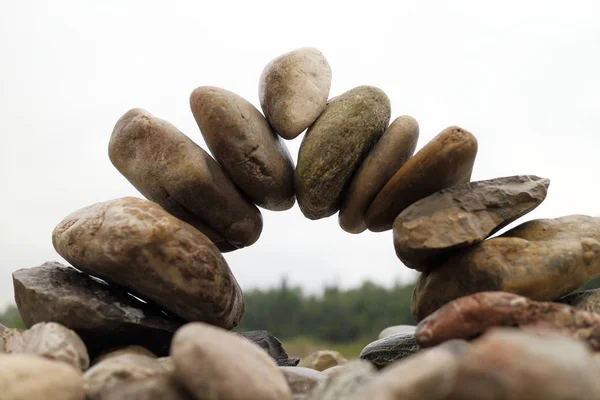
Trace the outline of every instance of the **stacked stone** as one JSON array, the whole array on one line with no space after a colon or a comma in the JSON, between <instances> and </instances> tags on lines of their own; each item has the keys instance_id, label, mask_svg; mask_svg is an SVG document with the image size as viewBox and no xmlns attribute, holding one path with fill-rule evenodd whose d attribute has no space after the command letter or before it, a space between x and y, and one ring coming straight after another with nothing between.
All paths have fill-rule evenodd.
<instances>
[{"instance_id":1,"label":"stacked stone","mask_svg":"<svg viewBox=\"0 0 600 400\"><path fill-rule=\"evenodd\" d=\"M530 221L494 239L486 238L539 205L545 198L550 181L534 176L515 176L470 183L478 142L471 133L454 125L443 130L415 154L419 133L418 123L410 116L399 116L390 125L391 102L381 89L362 85L329 100L331 69L321 51L304 47L274 59L264 69L259 82L259 100L264 115L248 101L226 89L204 86L193 90L189 105L211 155L171 124L139 108L128 111L116 122L109 144L110 161L147 200L125 197L91 205L68 215L52 232L53 247L72 267L51 263L13 273L16 304L29 329L23 332L0 327L0 385L4 399L217 399L315 399L393 398L470 399L480 382L501 382L508 399L517 398L529 378L535 382L550 378L549 372L513 368L514 360L498 360L494 352L499 346L509 354L525 354L526 363L544 362L568 377L595 364L590 352L572 339L583 340L594 350L600 349L599 317L595 312L599 296L594 293L564 299L570 305L550 303L600 274L600 218L577 216ZM290 359L278 340L263 330L238 334L227 332L238 324L244 312L243 294L222 253L248 247L258 240L262 230L261 208L279 212L291 208L297 199L302 214L313 220L338 214L339 225L349 233L393 230L396 253L404 265L422 272L412 300L413 313L421 325L384 335L361 352L361 360L347 363L336 354L320 352L296 367L299 360ZM530 343L549 332L562 334L561 339L542 339L572 352L573 365L561 367L558 353L545 353ZM291 140L305 131L295 168L283 139ZM585 398L599 398L586 376L577 381ZM521 331L485 332L497 326L519 327ZM497 366L512 370L504 375L485 375ZM539 389L532 398L556 399L581 397L541 397L550 392ZM471 345L466 340L483 333L483 337Z\"/></svg>"}]
</instances>

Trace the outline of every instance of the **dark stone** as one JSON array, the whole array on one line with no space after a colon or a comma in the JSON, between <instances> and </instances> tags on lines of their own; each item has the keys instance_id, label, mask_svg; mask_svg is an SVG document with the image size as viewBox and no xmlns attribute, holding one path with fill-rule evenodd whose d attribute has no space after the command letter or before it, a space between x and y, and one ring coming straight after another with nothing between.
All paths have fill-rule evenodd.
<instances>
[{"instance_id":1,"label":"dark stone","mask_svg":"<svg viewBox=\"0 0 600 400\"><path fill-rule=\"evenodd\" d=\"M170 342L174 332L184 322L168 317L159 311L112 286L100 282L72 268L64 266L56 262L48 262L39 267L18 270L12 274L16 301L21 316L28 327L40 322L53 321L72 329L81 337L92 356L107 348L134 345L140 345L146 347L159 355L168 355Z\"/></svg>"},{"instance_id":2,"label":"dark stone","mask_svg":"<svg viewBox=\"0 0 600 400\"><path fill-rule=\"evenodd\" d=\"M424 270L435 266L435 262L455 249L465 247L482 241L515 220L533 210L545 199L550 181L536 176L527 175L505 177L482 181L460 184L437 192L412 204L397 216L393 225L395 251L398 257L407 267L419 270Z\"/></svg>"},{"instance_id":3,"label":"dark stone","mask_svg":"<svg viewBox=\"0 0 600 400\"><path fill-rule=\"evenodd\" d=\"M375 341L367 345L360 353L359 358L370 362L380 369L396 361L414 354L420 350L419 346L417 343L415 335L410 333L398 333Z\"/></svg>"},{"instance_id":4,"label":"dark stone","mask_svg":"<svg viewBox=\"0 0 600 400\"><path fill-rule=\"evenodd\" d=\"M282 346L281 342L274 336L265 330L255 330L257 331L240 332L239 335L253 342L263 349L277 362L278 366L291 366L289 367L297 366L300 360L295 358L290 358Z\"/></svg>"}]
</instances>

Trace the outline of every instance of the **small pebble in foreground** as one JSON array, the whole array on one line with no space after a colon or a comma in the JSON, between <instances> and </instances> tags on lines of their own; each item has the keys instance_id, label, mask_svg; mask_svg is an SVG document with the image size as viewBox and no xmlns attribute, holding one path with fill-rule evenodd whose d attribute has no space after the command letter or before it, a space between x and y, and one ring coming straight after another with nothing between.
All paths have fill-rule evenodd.
<instances>
[{"instance_id":1,"label":"small pebble in foreground","mask_svg":"<svg viewBox=\"0 0 600 400\"><path fill-rule=\"evenodd\" d=\"M563 337L540 337L515 330L516 329L493 330L474 342L458 362L458 373L453 391L445 400L596 400L600 398L600 386L598 382L598 365L585 345L577 341Z\"/></svg>"},{"instance_id":2,"label":"small pebble in foreground","mask_svg":"<svg viewBox=\"0 0 600 400\"><path fill-rule=\"evenodd\" d=\"M326 107L332 76L331 69L323 54L315 48L305 47L284 54L274 59L266 65L260 77L259 90L259 97L261 106L266 118L275 131L284 139L293 139L315 122Z\"/></svg>"},{"instance_id":3,"label":"small pebble in foreground","mask_svg":"<svg viewBox=\"0 0 600 400\"><path fill-rule=\"evenodd\" d=\"M84 400L85 396L83 382L79 373L73 367L61 362L53 361L34 355L16 354L0 354L0 399L6 400Z\"/></svg>"},{"instance_id":4,"label":"small pebble in foreground","mask_svg":"<svg viewBox=\"0 0 600 400\"><path fill-rule=\"evenodd\" d=\"M374 232L379 232L391 229L395 218L406 208L417 201L438 191L470 180L478 146L476 138L469 132L456 126L452 126L445 129L422 148L412 157L396 172L379 192L370 205L365 215L365 219L368 229Z\"/></svg>"},{"instance_id":5,"label":"small pebble in foreground","mask_svg":"<svg viewBox=\"0 0 600 400\"><path fill-rule=\"evenodd\" d=\"M172 341L171 354L175 367L174 377L187 391L196 400L222 399L235 400L291 400L291 392L283 374L275 362L264 350L247 340L225 330L202 323L191 323L184 326L177 331Z\"/></svg>"}]
</instances>

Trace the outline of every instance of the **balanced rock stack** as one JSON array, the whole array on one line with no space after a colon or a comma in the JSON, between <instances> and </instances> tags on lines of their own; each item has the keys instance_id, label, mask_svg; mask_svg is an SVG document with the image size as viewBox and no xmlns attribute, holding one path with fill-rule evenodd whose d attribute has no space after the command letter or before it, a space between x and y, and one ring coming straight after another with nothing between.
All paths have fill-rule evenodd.
<instances>
[{"instance_id":1,"label":"balanced rock stack","mask_svg":"<svg viewBox=\"0 0 600 400\"><path fill-rule=\"evenodd\" d=\"M362 85L330 99L331 69L321 51L304 47L274 59L264 69L259 81L259 102L263 113L241 96L221 88L205 86L192 90L190 108L211 155L171 124L139 108L128 111L116 122L108 147L110 161L147 200L129 197L104 201L75 211L58 224L51 236L55 250L73 267L53 263L14 272L15 299L28 331L0 328L0 383L3 399L273 399L391 399L396 398L471 399L479 389L482 398L533 399L599 398L600 392L589 371L600 369L589 349L600 350L600 323L598 294L570 296L561 305L553 302L600 274L600 218L577 216L530 221L498 237L486 238L539 205L545 198L550 181L529 174L470 183L478 144L472 133L454 125L443 130L415 154L419 133L417 120L401 115L390 124L391 102L380 88ZM276 211L291 209L297 199L302 214L313 220L339 213L339 226L349 233L392 230L396 252L404 265L422 272L411 303L419 326L388 334L363 349L360 360L326 369L321 363L290 359L277 339L265 331L230 334L245 312L243 294L222 253L250 246L259 239L263 223L260 208ZM283 139L295 139L305 130L295 167ZM540 389L528 387L562 374L563 379ZM579 392L566 392L563 382L577 382ZM524 359L495 357L498 348ZM505 397L490 397L497 388ZM483 334L473 345L466 341ZM536 362L550 367L535 369Z\"/></svg>"}]
</instances>

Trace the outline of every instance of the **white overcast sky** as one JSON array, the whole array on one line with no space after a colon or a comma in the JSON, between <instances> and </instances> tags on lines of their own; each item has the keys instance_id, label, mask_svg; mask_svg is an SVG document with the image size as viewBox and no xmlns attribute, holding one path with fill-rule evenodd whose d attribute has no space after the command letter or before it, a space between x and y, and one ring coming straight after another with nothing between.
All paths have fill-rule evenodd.
<instances>
[{"instance_id":1,"label":"white overcast sky","mask_svg":"<svg viewBox=\"0 0 600 400\"><path fill-rule=\"evenodd\" d=\"M263 67L273 57L302 46L315 46L325 54L334 72L330 97L364 84L381 87L392 100L392 118L405 114L414 116L422 127L418 149L446 126L458 125L474 133L480 144L472 180L520 174L535 174L552 179L547 201L522 220L580 213L600 216L600 1L585 1L311 1L63 1L0 1L0 184L0 307L13 299L11 271L59 259L51 244L51 233L55 225L70 212L93 203L124 196L141 196L112 166L107 155L108 140L116 120L130 108L141 107L170 122L206 148L189 109L188 96L197 85L215 85L236 92L258 107L258 80ZM368 279L384 284L415 278L395 257L391 233L350 235L338 228L337 215L317 222L304 219L297 206L286 212L263 211L264 229L258 243L249 248L225 255L242 288L274 286L284 276L314 292L334 281L348 288ZM295 160L301 138L287 143Z\"/></svg>"}]
</instances>

